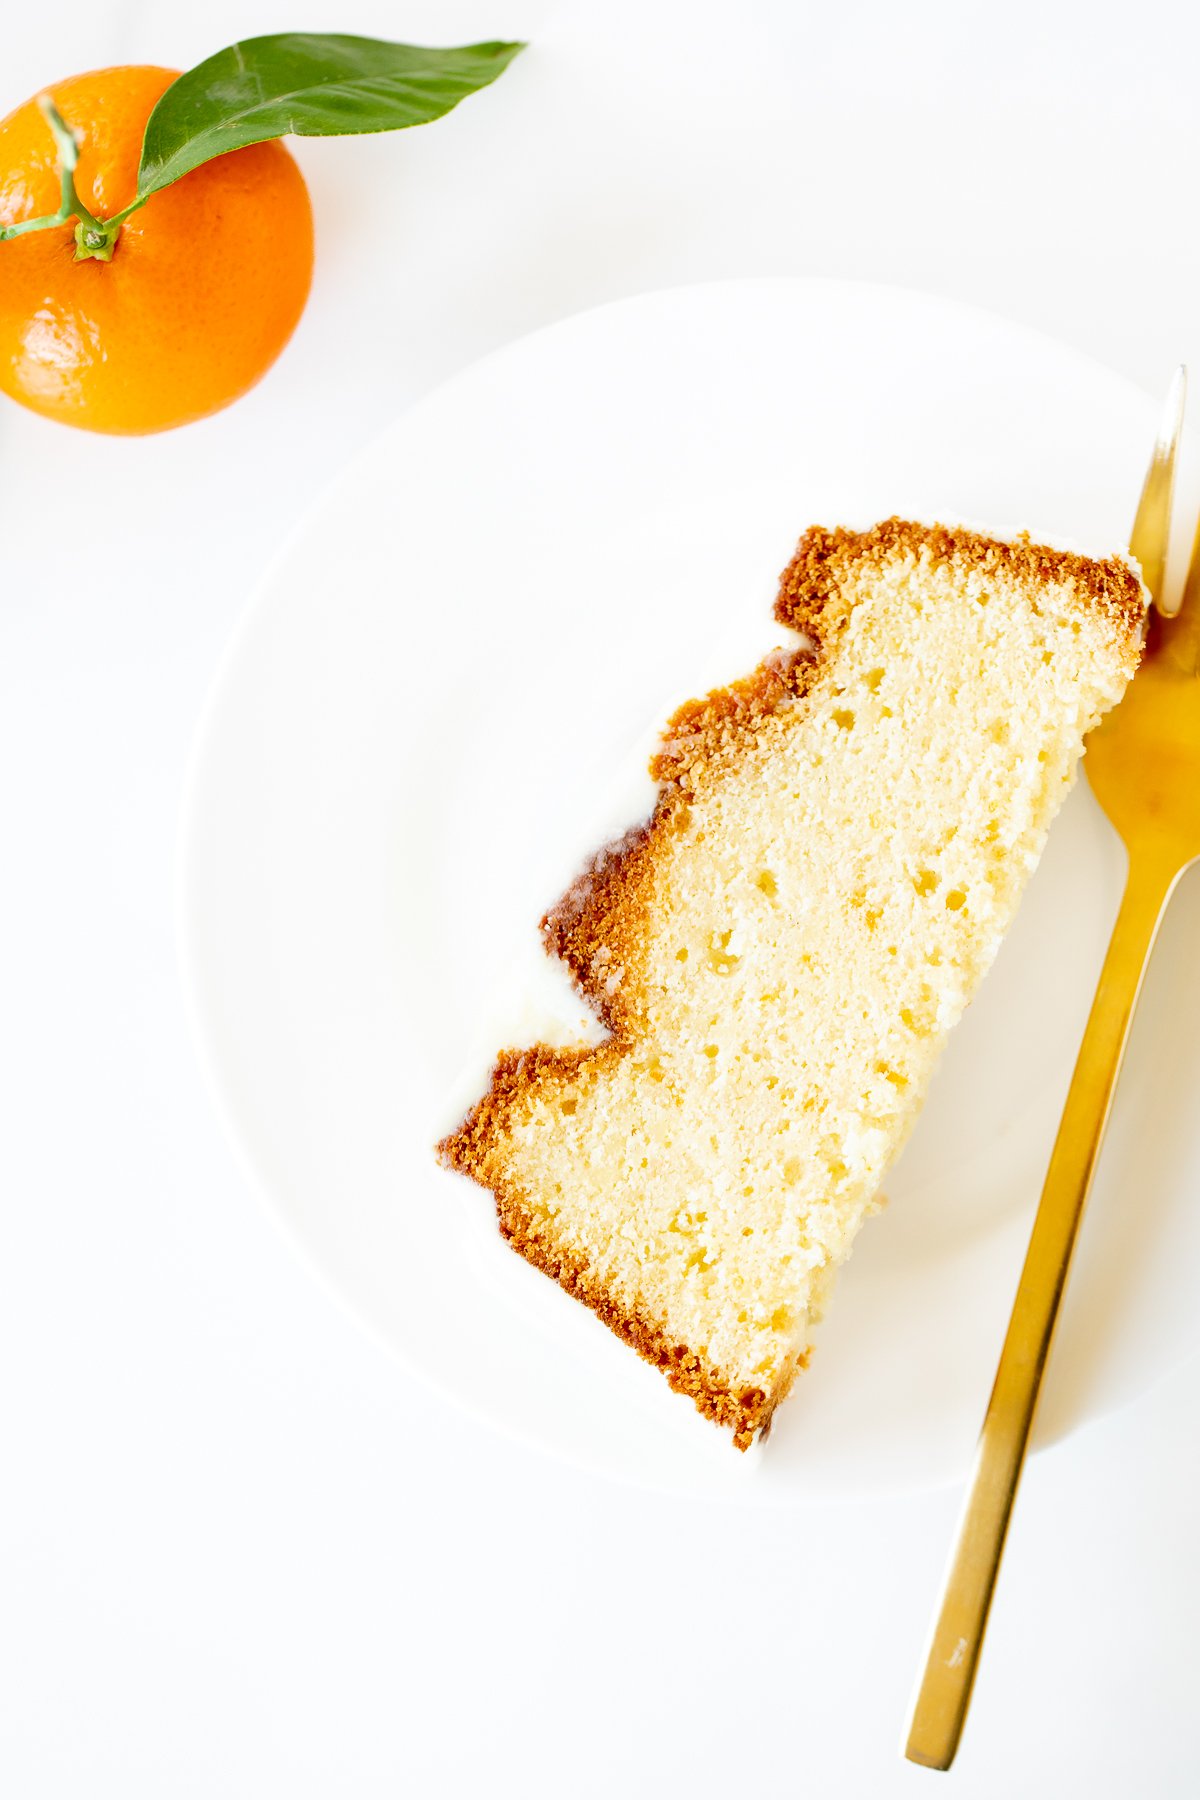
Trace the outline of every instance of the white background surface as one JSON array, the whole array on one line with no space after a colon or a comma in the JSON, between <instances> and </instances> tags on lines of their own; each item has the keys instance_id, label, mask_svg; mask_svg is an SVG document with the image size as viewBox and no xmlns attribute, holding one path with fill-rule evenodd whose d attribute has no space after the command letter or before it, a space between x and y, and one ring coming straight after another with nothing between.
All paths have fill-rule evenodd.
<instances>
[{"instance_id":1,"label":"white background surface","mask_svg":"<svg viewBox=\"0 0 1200 1800\"><path fill-rule=\"evenodd\" d=\"M1193 1362L1134 1406L1043 1453L1027 1472L965 1746L948 1779L900 1764L895 1748L957 1509L956 1492L771 1513L677 1503L579 1475L445 1412L362 1334L291 1253L243 1184L213 1119L183 1024L170 908L176 808L191 731L225 639L274 546L354 449L439 378L521 331L602 299L672 282L732 274L815 273L890 279L984 303L1076 342L1157 392L1180 357L1200 368L1200 243L1193 226L1200 120L1193 93L1200 19L1177 6L728 6L516 0L319 8L304 0L188 7L64 3L7 22L2 107L72 70L131 59L187 65L231 38L269 29L336 26L432 42L529 34L535 47L487 94L420 134L299 146L317 212L318 268L310 309L286 357L257 392L219 419L142 444L88 439L5 407L0 414L0 830L2 834L0 1244L0 1788L16 1796L520 1796L808 1794L831 1800L920 1793L947 1779L961 1796L1193 1796L1198 1790L1195 1524L1200 1366Z\"/></svg>"}]
</instances>

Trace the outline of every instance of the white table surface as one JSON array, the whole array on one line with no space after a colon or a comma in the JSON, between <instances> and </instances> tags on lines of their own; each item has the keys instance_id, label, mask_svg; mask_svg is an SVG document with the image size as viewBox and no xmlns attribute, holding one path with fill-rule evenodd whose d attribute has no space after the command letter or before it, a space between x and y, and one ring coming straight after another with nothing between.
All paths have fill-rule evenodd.
<instances>
[{"instance_id":1,"label":"white table surface","mask_svg":"<svg viewBox=\"0 0 1200 1800\"><path fill-rule=\"evenodd\" d=\"M6 18L0 109L75 69L135 60L187 66L234 37L290 27L347 29L437 43L527 34L534 46L493 90L427 132L298 146L315 204L319 252L313 298L292 346L257 391L216 420L144 442L98 439L0 408L1 1219L0 1260L0 1791L16 1800L216 1796L626 1796L919 1797L944 1779L899 1761L899 1734L959 1502L956 1491L787 1512L677 1503L560 1467L447 1411L368 1339L295 1256L241 1179L211 1110L184 1023L172 922L172 862L182 773L197 713L235 619L276 544L351 454L413 398L485 350L580 307L654 286L724 275L814 273L891 280L980 302L1078 344L1158 393L1180 358L1200 369L1200 12L1178 0L957 4L719 5L710 0L252 0L61 0ZM965 1800L1086 1795L1181 1800L1200 1794L1197 1521L1199 1363L1192 1361L1136 1403L1036 1457L1026 1476L965 1744L948 1782Z\"/></svg>"}]
</instances>

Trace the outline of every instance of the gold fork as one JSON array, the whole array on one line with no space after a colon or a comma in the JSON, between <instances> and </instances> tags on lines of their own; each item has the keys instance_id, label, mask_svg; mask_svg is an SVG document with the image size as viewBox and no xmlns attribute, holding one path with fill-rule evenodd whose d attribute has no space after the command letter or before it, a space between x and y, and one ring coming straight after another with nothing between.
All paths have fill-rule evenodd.
<instances>
[{"instance_id":1,"label":"gold fork","mask_svg":"<svg viewBox=\"0 0 1200 1800\"><path fill-rule=\"evenodd\" d=\"M1152 597L1143 660L1124 697L1089 737L1084 766L1094 792L1129 852L1127 882L1063 1111L994 1384L925 1667L912 1709L905 1753L915 1763L944 1770L951 1766L965 1720L998 1569L1074 1244L1101 1145L1138 995L1160 922L1179 877L1200 854L1200 527L1194 545L1181 605L1172 617L1161 610L1175 469L1183 412L1184 371L1179 370L1168 398L1167 413L1138 507L1130 544Z\"/></svg>"}]
</instances>

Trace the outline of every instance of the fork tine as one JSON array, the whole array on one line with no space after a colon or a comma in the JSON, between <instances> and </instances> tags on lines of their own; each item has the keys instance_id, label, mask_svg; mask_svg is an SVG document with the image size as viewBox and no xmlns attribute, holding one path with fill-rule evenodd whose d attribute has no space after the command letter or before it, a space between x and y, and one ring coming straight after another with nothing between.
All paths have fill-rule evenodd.
<instances>
[{"instance_id":1,"label":"fork tine","mask_svg":"<svg viewBox=\"0 0 1200 1800\"><path fill-rule=\"evenodd\" d=\"M1200 519L1198 519L1188 568L1183 588L1179 612L1183 614L1185 610L1200 617Z\"/></svg>"},{"instance_id":2,"label":"fork tine","mask_svg":"<svg viewBox=\"0 0 1200 1800\"><path fill-rule=\"evenodd\" d=\"M1139 563L1154 606L1161 609L1170 530L1176 459L1182 429L1187 381L1186 366L1180 365L1173 377L1169 388L1159 433L1145 480L1130 536L1130 551Z\"/></svg>"},{"instance_id":3,"label":"fork tine","mask_svg":"<svg viewBox=\"0 0 1200 1800\"><path fill-rule=\"evenodd\" d=\"M1170 615L1158 615L1148 644L1147 655L1158 654L1166 658L1181 674L1195 676L1200 673L1200 520L1198 522L1179 608Z\"/></svg>"}]
</instances>

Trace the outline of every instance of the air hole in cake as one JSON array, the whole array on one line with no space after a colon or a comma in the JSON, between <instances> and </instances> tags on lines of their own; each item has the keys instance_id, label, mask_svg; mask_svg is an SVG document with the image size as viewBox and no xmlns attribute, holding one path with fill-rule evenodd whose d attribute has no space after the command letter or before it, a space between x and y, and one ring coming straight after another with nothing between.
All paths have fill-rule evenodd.
<instances>
[{"instance_id":1,"label":"air hole in cake","mask_svg":"<svg viewBox=\"0 0 1200 1800\"><path fill-rule=\"evenodd\" d=\"M676 960L682 963L687 963L689 956L689 952L687 947L680 947L676 953Z\"/></svg>"},{"instance_id":2,"label":"air hole in cake","mask_svg":"<svg viewBox=\"0 0 1200 1800\"><path fill-rule=\"evenodd\" d=\"M946 895L945 904L947 909L953 911L960 911L966 904L966 894L960 889L953 889Z\"/></svg>"},{"instance_id":3,"label":"air hole in cake","mask_svg":"<svg viewBox=\"0 0 1200 1800\"><path fill-rule=\"evenodd\" d=\"M926 869L920 871L913 879L913 885L918 896L925 897L934 891L938 884L938 876L934 871Z\"/></svg>"},{"instance_id":4,"label":"air hole in cake","mask_svg":"<svg viewBox=\"0 0 1200 1800\"><path fill-rule=\"evenodd\" d=\"M717 1044L709 1044L704 1047L704 1053L707 1058L711 1059L715 1059L719 1053Z\"/></svg>"},{"instance_id":5,"label":"air hole in cake","mask_svg":"<svg viewBox=\"0 0 1200 1800\"><path fill-rule=\"evenodd\" d=\"M769 870L761 870L756 878L756 885L762 893L773 900L778 895L778 885L774 874Z\"/></svg>"},{"instance_id":6,"label":"air hole in cake","mask_svg":"<svg viewBox=\"0 0 1200 1800\"><path fill-rule=\"evenodd\" d=\"M740 957L727 951L732 937L732 928L719 933L713 933L710 939L708 958L710 967L715 973L725 976L731 974L740 962Z\"/></svg>"},{"instance_id":7,"label":"air hole in cake","mask_svg":"<svg viewBox=\"0 0 1200 1800\"><path fill-rule=\"evenodd\" d=\"M1007 721L1001 719L993 722L989 729L989 736L992 742L1002 746L1009 742L1010 730Z\"/></svg>"},{"instance_id":8,"label":"air hole in cake","mask_svg":"<svg viewBox=\"0 0 1200 1800\"><path fill-rule=\"evenodd\" d=\"M852 710L839 708L834 710L832 715L835 725L843 729L852 729L855 723L855 715Z\"/></svg>"},{"instance_id":9,"label":"air hole in cake","mask_svg":"<svg viewBox=\"0 0 1200 1800\"><path fill-rule=\"evenodd\" d=\"M577 1100L573 1098L569 1099L564 1099L561 1103L561 1110L564 1115L572 1115L576 1113L577 1107Z\"/></svg>"},{"instance_id":10,"label":"air hole in cake","mask_svg":"<svg viewBox=\"0 0 1200 1800\"><path fill-rule=\"evenodd\" d=\"M1050 664L1053 660L1053 652L1047 649L1042 652L1042 660L1043 664Z\"/></svg>"},{"instance_id":11,"label":"air hole in cake","mask_svg":"<svg viewBox=\"0 0 1200 1800\"><path fill-rule=\"evenodd\" d=\"M866 688L871 692L876 692L883 681L885 670L881 667L870 669L864 678Z\"/></svg>"}]
</instances>

